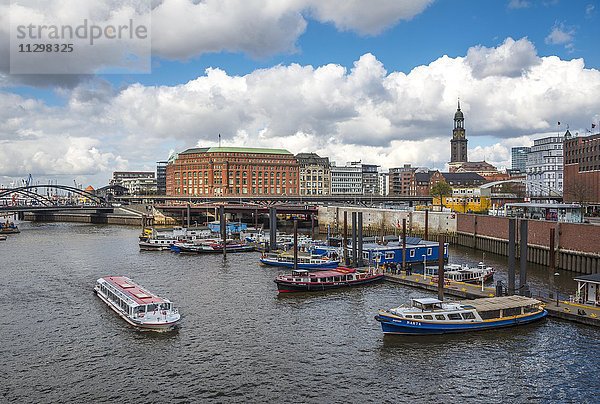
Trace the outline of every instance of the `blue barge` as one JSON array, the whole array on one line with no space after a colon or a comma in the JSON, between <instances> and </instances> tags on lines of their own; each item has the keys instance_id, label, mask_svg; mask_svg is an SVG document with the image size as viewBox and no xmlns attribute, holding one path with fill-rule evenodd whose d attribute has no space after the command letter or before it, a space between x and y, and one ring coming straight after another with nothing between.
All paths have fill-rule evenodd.
<instances>
[{"instance_id":1,"label":"blue barge","mask_svg":"<svg viewBox=\"0 0 600 404\"><path fill-rule=\"evenodd\" d=\"M371 243L367 243L363 244L362 255L364 265L379 266L390 264L402 265L402 260L403 250L401 241L393 241L385 244ZM406 263L412 267L432 263L437 263L439 258L439 243L425 240L415 237L407 237L406 242ZM342 252L341 247L317 246L312 251L313 254L324 255L330 255L335 254L335 257L342 257ZM448 262L448 243L445 243L443 253L444 261ZM351 246L348 246L348 254L351 254Z\"/></svg>"}]
</instances>

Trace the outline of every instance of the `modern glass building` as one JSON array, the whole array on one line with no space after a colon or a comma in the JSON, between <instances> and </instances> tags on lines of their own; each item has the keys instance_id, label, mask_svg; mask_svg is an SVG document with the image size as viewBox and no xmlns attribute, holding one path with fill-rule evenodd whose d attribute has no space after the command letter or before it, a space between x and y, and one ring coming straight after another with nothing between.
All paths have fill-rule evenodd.
<instances>
[{"instance_id":1,"label":"modern glass building","mask_svg":"<svg viewBox=\"0 0 600 404\"><path fill-rule=\"evenodd\" d=\"M513 147L511 150L511 159L512 163L511 166L512 170L517 170L522 173L525 173L526 169L527 161L527 156L531 151L531 147Z\"/></svg>"}]
</instances>

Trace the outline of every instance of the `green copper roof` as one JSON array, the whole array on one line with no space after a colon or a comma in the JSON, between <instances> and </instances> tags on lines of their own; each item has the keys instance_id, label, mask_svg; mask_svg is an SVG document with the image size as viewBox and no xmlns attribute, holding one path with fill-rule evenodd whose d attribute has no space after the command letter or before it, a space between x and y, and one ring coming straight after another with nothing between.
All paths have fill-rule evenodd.
<instances>
[{"instance_id":1,"label":"green copper roof","mask_svg":"<svg viewBox=\"0 0 600 404\"><path fill-rule=\"evenodd\" d=\"M190 148L178 154L189 154L204 153L208 151L210 149L208 148Z\"/></svg>"},{"instance_id":2,"label":"green copper roof","mask_svg":"<svg viewBox=\"0 0 600 404\"><path fill-rule=\"evenodd\" d=\"M212 153L218 152L221 153L227 152L236 153L244 153L267 154L291 155L290 151L283 149L257 148L235 147L212 147L208 148L194 148L186 150L179 154L205 153L205 152Z\"/></svg>"}]
</instances>

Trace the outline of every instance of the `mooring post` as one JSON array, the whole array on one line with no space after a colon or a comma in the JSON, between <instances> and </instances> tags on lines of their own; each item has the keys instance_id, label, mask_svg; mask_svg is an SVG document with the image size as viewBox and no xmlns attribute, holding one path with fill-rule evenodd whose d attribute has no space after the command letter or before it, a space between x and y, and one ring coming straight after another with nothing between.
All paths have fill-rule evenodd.
<instances>
[{"instance_id":1,"label":"mooring post","mask_svg":"<svg viewBox=\"0 0 600 404\"><path fill-rule=\"evenodd\" d=\"M191 213L190 204L188 201L187 206L187 228L190 228L191 217Z\"/></svg>"},{"instance_id":2,"label":"mooring post","mask_svg":"<svg viewBox=\"0 0 600 404\"><path fill-rule=\"evenodd\" d=\"M406 222L406 218L403 218L402 221L402 270L405 271L406 269Z\"/></svg>"},{"instance_id":3,"label":"mooring post","mask_svg":"<svg viewBox=\"0 0 600 404\"><path fill-rule=\"evenodd\" d=\"M516 250L516 219L510 218L508 221L508 279L508 295L514 295L515 291L515 268L516 260L515 256Z\"/></svg>"},{"instance_id":4,"label":"mooring post","mask_svg":"<svg viewBox=\"0 0 600 404\"><path fill-rule=\"evenodd\" d=\"M363 222L363 214L362 212L358 212L357 217L357 242L358 246L357 253L357 266L362 268L363 264L363 228L362 230Z\"/></svg>"},{"instance_id":5,"label":"mooring post","mask_svg":"<svg viewBox=\"0 0 600 404\"><path fill-rule=\"evenodd\" d=\"M296 218L294 218L293 221L294 241L294 250L293 252L294 256L293 267L294 271L298 271L298 222Z\"/></svg>"},{"instance_id":6,"label":"mooring post","mask_svg":"<svg viewBox=\"0 0 600 404\"><path fill-rule=\"evenodd\" d=\"M342 241L343 261L346 266L349 266L348 245L348 231L347 212L348 211L344 210L343 215L343 236Z\"/></svg>"},{"instance_id":7,"label":"mooring post","mask_svg":"<svg viewBox=\"0 0 600 404\"><path fill-rule=\"evenodd\" d=\"M438 299L443 302L444 299L444 256L445 242L445 238L444 234L440 234L438 238L439 238L438 256Z\"/></svg>"},{"instance_id":8,"label":"mooring post","mask_svg":"<svg viewBox=\"0 0 600 404\"><path fill-rule=\"evenodd\" d=\"M520 295L527 296L529 295L527 283L527 252L528 230L528 219L521 219L520 228L520 268L519 285Z\"/></svg>"},{"instance_id":9,"label":"mooring post","mask_svg":"<svg viewBox=\"0 0 600 404\"><path fill-rule=\"evenodd\" d=\"M357 216L356 212L352 212L351 218L352 222L352 266L355 267L357 266Z\"/></svg>"},{"instance_id":10,"label":"mooring post","mask_svg":"<svg viewBox=\"0 0 600 404\"><path fill-rule=\"evenodd\" d=\"M550 230L549 251L549 266L553 274L556 270L555 259L555 229L553 226Z\"/></svg>"},{"instance_id":11,"label":"mooring post","mask_svg":"<svg viewBox=\"0 0 600 404\"><path fill-rule=\"evenodd\" d=\"M313 213L310 213L311 223L311 239L314 239L315 236L314 233L315 226L314 215Z\"/></svg>"},{"instance_id":12,"label":"mooring post","mask_svg":"<svg viewBox=\"0 0 600 404\"><path fill-rule=\"evenodd\" d=\"M425 221L424 238L426 240L428 240L428 229L429 215L429 211L427 208L425 211Z\"/></svg>"},{"instance_id":13,"label":"mooring post","mask_svg":"<svg viewBox=\"0 0 600 404\"><path fill-rule=\"evenodd\" d=\"M258 229L258 210L256 207L254 214L254 226L257 231Z\"/></svg>"},{"instance_id":14,"label":"mooring post","mask_svg":"<svg viewBox=\"0 0 600 404\"><path fill-rule=\"evenodd\" d=\"M269 251L275 251L277 248L277 227L276 208L272 207L269 210L269 219L270 227L269 232L270 230L270 236Z\"/></svg>"},{"instance_id":15,"label":"mooring post","mask_svg":"<svg viewBox=\"0 0 600 404\"><path fill-rule=\"evenodd\" d=\"M227 226L225 213L225 209L224 205L220 205L219 209L220 223L221 236L223 245L223 255L226 256L226 252L227 232Z\"/></svg>"}]
</instances>

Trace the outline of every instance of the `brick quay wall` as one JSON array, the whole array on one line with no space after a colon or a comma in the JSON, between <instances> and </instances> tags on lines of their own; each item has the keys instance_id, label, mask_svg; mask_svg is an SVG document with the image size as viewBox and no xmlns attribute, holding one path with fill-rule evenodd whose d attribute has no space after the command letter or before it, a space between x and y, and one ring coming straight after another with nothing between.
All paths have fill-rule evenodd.
<instances>
[{"instance_id":1,"label":"brick quay wall","mask_svg":"<svg viewBox=\"0 0 600 404\"><path fill-rule=\"evenodd\" d=\"M555 222L539 220L528 220L528 254L527 261L548 266L550 262L550 229L555 228L555 260L556 268L584 274L600 273L600 226L592 224ZM436 242L439 234L444 234L447 241L453 243L507 256L508 252L508 218L503 217L445 212L428 212L428 238ZM319 229L321 233L341 234L343 230L343 213L347 212L349 235L351 234L351 212L363 212L363 232L364 236L375 235L401 235L402 218L407 220L407 231L409 235L424 236L425 216L424 211L404 211L389 209L331 206L319 208ZM517 226L517 247L520 239L518 224ZM517 258L520 248L516 248Z\"/></svg>"},{"instance_id":2,"label":"brick quay wall","mask_svg":"<svg viewBox=\"0 0 600 404\"><path fill-rule=\"evenodd\" d=\"M555 262L557 268L585 274L600 273L600 226L592 224L578 223L567 223L537 220L528 220L528 233L527 237L528 249L528 261L543 265L550 265L550 239L551 229L555 229ZM508 218L468 214L457 214L456 234L458 244L503 255L508 255ZM519 227L517 224L517 244L520 240ZM517 247L517 256L520 251Z\"/></svg>"}]
</instances>

